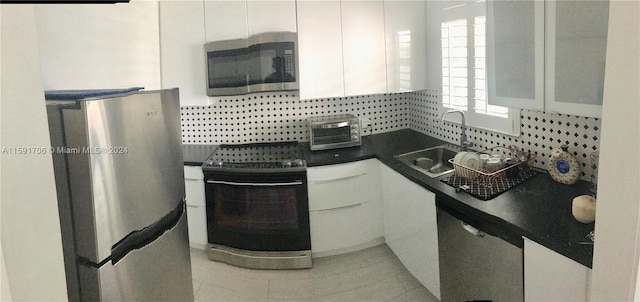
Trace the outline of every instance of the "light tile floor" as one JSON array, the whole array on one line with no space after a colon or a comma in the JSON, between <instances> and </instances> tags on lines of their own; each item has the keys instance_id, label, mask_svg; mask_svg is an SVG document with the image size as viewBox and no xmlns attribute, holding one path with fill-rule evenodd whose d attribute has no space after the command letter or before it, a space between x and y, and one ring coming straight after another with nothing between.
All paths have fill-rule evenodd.
<instances>
[{"instance_id":1,"label":"light tile floor","mask_svg":"<svg viewBox=\"0 0 640 302\"><path fill-rule=\"evenodd\" d=\"M205 251L192 249L191 254L195 301L368 301L439 301L410 274L386 244L364 250L341 255L313 259L313 268L297 270L257 270L241 268L208 260Z\"/></svg>"}]
</instances>

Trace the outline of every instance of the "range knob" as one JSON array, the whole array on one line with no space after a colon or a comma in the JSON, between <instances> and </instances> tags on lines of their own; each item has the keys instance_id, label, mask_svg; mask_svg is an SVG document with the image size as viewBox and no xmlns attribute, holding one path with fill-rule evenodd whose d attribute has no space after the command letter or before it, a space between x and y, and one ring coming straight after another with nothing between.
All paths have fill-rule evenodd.
<instances>
[{"instance_id":1,"label":"range knob","mask_svg":"<svg viewBox=\"0 0 640 302\"><path fill-rule=\"evenodd\" d=\"M215 167L223 167L224 165L224 161L220 160L211 160L209 163L210 166Z\"/></svg>"},{"instance_id":2,"label":"range knob","mask_svg":"<svg viewBox=\"0 0 640 302\"><path fill-rule=\"evenodd\" d=\"M281 164L283 167L287 167L287 168L292 166L293 162L290 160L283 160L281 163Z\"/></svg>"},{"instance_id":3,"label":"range knob","mask_svg":"<svg viewBox=\"0 0 640 302\"><path fill-rule=\"evenodd\" d=\"M293 166L300 167L304 166L304 161L301 159L296 159L292 161Z\"/></svg>"}]
</instances>

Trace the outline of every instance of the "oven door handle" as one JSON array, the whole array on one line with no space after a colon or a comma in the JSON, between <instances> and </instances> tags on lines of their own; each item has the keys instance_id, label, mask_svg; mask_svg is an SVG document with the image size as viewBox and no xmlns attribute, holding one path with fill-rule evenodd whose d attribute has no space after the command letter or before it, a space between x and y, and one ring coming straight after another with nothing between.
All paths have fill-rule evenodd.
<instances>
[{"instance_id":1,"label":"oven door handle","mask_svg":"<svg viewBox=\"0 0 640 302\"><path fill-rule=\"evenodd\" d=\"M280 186L302 185L304 183L301 181L288 182L278 183L243 183L224 181L211 180L207 180L207 183L212 184L221 184L239 186L254 186L259 187Z\"/></svg>"}]
</instances>

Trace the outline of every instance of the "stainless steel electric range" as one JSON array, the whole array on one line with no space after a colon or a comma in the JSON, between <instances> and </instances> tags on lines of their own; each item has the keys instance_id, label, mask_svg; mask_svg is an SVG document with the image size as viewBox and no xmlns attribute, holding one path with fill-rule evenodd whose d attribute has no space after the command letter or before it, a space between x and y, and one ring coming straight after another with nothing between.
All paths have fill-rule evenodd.
<instances>
[{"instance_id":1,"label":"stainless steel electric range","mask_svg":"<svg viewBox=\"0 0 640 302\"><path fill-rule=\"evenodd\" d=\"M244 267L262 269L282 269L307 268L312 266L311 253L306 166L301 149L297 142L281 142L234 145L223 145L216 149L203 165L206 193L207 231L209 246L208 259Z\"/></svg>"}]
</instances>

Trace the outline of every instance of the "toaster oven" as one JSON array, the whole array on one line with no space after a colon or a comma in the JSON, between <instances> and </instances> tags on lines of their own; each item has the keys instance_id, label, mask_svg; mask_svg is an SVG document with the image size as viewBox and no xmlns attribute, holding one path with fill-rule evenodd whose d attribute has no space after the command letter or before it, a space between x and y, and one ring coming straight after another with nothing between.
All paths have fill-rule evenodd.
<instances>
[{"instance_id":1,"label":"toaster oven","mask_svg":"<svg viewBox=\"0 0 640 302\"><path fill-rule=\"evenodd\" d=\"M307 119L309 132L310 150L322 150L357 146L361 145L361 121L357 116L350 114L342 114L340 115L320 116L310 117Z\"/></svg>"}]
</instances>

